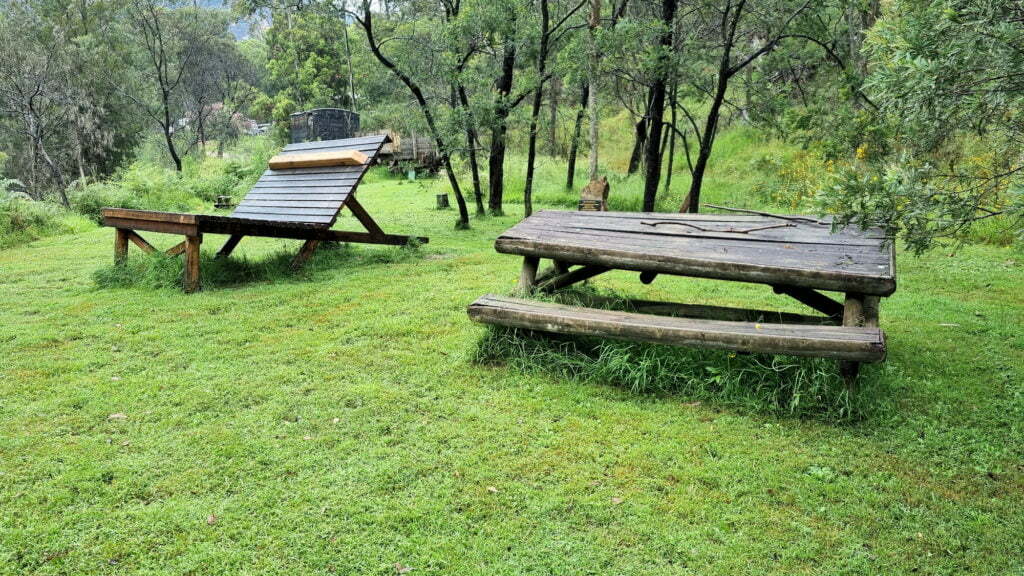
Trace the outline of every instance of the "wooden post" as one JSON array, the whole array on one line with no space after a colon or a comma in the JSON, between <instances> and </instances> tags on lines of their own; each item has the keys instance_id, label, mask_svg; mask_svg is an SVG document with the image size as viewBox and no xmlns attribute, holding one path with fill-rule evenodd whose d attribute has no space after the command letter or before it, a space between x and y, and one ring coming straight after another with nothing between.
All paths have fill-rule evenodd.
<instances>
[{"instance_id":1,"label":"wooden post","mask_svg":"<svg viewBox=\"0 0 1024 576\"><path fill-rule=\"evenodd\" d=\"M127 256L129 237L129 231L117 227L115 237L115 264L120 265L124 264Z\"/></svg>"},{"instance_id":2,"label":"wooden post","mask_svg":"<svg viewBox=\"0 0 1024 576\"><path fill-rule=\"evenodd\" d=\"M526 294L531 293L536 284L537 271L540 259L535 256L525 256L522 267L518 287L519 292Z\"/></svg>"},{"instance_id":3,"label":"wooden post","mask_svg":"<svg viewBox=\"0 0 1024 576\"><path fill-rule=\"evenodd\" d=\"M843 310L843 326L865 326L865 296L855 293L847 293ZM854 394L856 378L859 372L860 363L853 361L839 361L840 372L845 382L850 395ZM877 306L878 298L874 296L875 325L877 325Z\"/></svg>"},{"instance_id":4,"label":"wooden post","mask_svg":"<svg viewBox=\"0 0 1024 576\"><path fill-rule=\"evenodd\" d=\"M312 255L320 243L321 240L311 239L305 241L293 260L291 264L292 269L295 270L302 268Z\"/></svg>"},{"instance_id":5,"label":"wooden post","mask_svg":"<svg viewBox=\"0 0 1024 576\"><path fill-rule=\"evenodd\" d=\"M202 235L186 236L185 245L184 292L191 293L200 289L200 248L202 241Z\"/></svg>"}]
</instances>

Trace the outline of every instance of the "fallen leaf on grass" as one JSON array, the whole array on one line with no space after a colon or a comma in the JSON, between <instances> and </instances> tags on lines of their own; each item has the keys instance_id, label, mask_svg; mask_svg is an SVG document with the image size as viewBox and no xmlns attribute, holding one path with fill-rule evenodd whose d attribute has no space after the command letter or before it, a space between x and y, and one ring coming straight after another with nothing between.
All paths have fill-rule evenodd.
<instances>
[{"instance_id":1,"label":"fallen leaf on grass","mask_svg":"<svg viewBox=\"0 0 1024 576\"><path fill-rule=\"evenodd\" d=\"M492 486L488 486L487 489L487 491L493 494L494 494L498 493L498 489L496 487Z\"/></svg>"},{"instance_id":2,"label":"fallen leaf on grass","mask_svg":"<svg viewBox=\"0 0 1024 576\"><path fill-rule=\"evenodd\" d=\"M623 503L624 499L620 497L612 497L611 500L612 503L617 505Z\"/></svg>"},{"instance_id":3,"label":"fallen leaf on grass","mask_svg":"<svg viewBox=\"0 0 1024 576\"><path fill-rule=\"evenodd\" d=\"M213 525L218 521L218 517L215 514L211 514L207 517L206 522L207 524L212 526Z\"/></svg>"},{"instance_id":4,"label":"fallen leaf on grass","mask_svg":"<svg viewBox=\"0 0 1024 576\"><path fill-rule=\"evenodd\" d=\"M402 565L401 563L396 563L394 566L396 574L406 574L412 571L412 567Z\"/></svg>"},{"instance_id":5,"label":"fallen leaf on grass","mask_svg":"<svg viewBox=\"0 0 1024 576\"><path fill-rule=\"evenodd\" d=\"M123 413L113 413L108 416L108 420L122 420L127 419L127 415Z\"/></svg>"},{"instance_id":6,"label":"fallen leaf on grass","mask_svg":"<svg viewBox=\"0 0 1024 576\"><path fill-rule=\"evenodd\" d=\"M336 417L332 419L332 423L334 424L338 424L340 422L340 418Z\"/></svg>"}]
</instances>

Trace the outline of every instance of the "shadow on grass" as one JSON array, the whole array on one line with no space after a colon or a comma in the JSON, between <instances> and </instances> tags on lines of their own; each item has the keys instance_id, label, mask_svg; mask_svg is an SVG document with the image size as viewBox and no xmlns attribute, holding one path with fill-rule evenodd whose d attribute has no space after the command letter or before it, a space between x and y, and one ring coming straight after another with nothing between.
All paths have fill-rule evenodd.
<instances>
[{"instance_id":1,"label":"shadow on grass","mask_svg":"<svg viewBox=\"0 0 1024 576\"><path fill-rule=\"evenodd\" d=\"M848 389L839 372L837 362L829 359L760 354L745 354L718 350L700 349L587 337L572 337L490 325L478 344L472 359L479 364L504 365L516 371L544 372L576 382L624 387L638 394L675 395L738 411L834 422L855 422L877 413L885 399L877 366L863 364L854 393ZM585 299L586 288L548 298L559 302L576 304ZM617 304L605 304L608 308L629 309Z\"/></svg>"},{"instance_id":2,"label":"shadow on grass","mask_svg":"<svg viewBox=\"0 0 1024 576\"><path fill-rule=\"evenodd\" d=\"M353 266L402 262L420 258L424 255L417 245L356 248L341 243L323 243L301 270L293 270L291 264L295 251L283 250L259 259L251 259L243 256L218 259L206 252L201 253L201 281L204 290L235 287L252 283L300 281L312 279L319 271ZM162 253L130 256L123 266L110 265L94 272L93 277L97 288L116 288L135 287L151 289L182 289L184 259L179 256L168 256Z\"/></svg>"}]
</instances>

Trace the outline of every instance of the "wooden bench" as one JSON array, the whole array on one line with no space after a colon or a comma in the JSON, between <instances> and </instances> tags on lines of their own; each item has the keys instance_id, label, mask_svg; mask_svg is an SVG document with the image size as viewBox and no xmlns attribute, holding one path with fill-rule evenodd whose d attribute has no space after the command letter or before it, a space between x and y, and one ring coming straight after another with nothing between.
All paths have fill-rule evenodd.
<instances>
[{"instance_id":1,"label":"wooden bench","mask_svg":"<svg viewBox=\"0 0 1024 576\"><path fill-rule=\"evenodd\" d=\"M156 249L137 232L142 231L182 235L186 239L166 252L171 255L185 254L184 291L191 292L200 289L199 253L204 234L227 234L229 238L217 254L219 258L228 257L245 236L269 237L305 240L291 264L298 268L308 260L321 242L326 241L403 245L411 240L426 243L428 238L386 234L355 198L357 186L387 139L386 134L358 138L291 144L274 158L274 165L298 167L266 170L230 216L160 212L111 208L105 208L102 213L104 226L115 227L115 263L124 263L130 241L148 253ZM348 208L364 228L365 232L331 230L343 207Z\"/></svg>"},{"instance_id":2,"label":"wooden bench","mask_svg":"<svg viewBox=\"0 0 1024 576\"><path fill-rule=\"evenodd\" d=\"M855 379L861 362L879 362L885 359L885 336L879 328L879 300L896 290L894 248L881 229L832 231L831 221L801 216L762 214L686 214L540 211L502 234L495 243L497 251L523 257L517 292L523 297L537 291L553 292L615 269L637 273L641 283L651 284L660 274L768 284L775 293L790 296L821 315L796 314L703 305L636 301L627 304L628 313L589 307L569 306L486 295L468 307L470 318L482 322L556 333L609 337L676 345L835 358L849 384ZM844 292L845 298L839 302L821 290ZM551 259L553 265L541 271L541 258Z\"/></svg>"},{"instance_id":3,"label":"wooden bench","mask_svg":"<svg viewBox=\"0 0 1024 576\"><path fill-rule=\"evenodd\" d=\"M881 362L886 353L884 334L876 327L846 327L824 324L729 321L657 315L573 306L486 294L468 307L469 317L478 322L561 334L605 337L679 346L700 347L741 351L823 357L859 362Z\"/></svg>"}]
</instances>

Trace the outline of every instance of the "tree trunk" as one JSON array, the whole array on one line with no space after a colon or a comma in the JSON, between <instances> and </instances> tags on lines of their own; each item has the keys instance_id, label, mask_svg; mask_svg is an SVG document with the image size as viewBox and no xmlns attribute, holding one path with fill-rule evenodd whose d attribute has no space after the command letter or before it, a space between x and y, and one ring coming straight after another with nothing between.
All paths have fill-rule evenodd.
<instances>
[{"instance_id":1,"label":"tree trunk","mask_svg":"<svg viewBox=\"0 0 1024 576\"><path fill-rule=\"evenodd\" d=\"M36 145L43 160L49 169L56 183L61 202L66 208L70 208L70 203L66 193L66 181L62 171L59 166L51 159L44 146L41 138L38 138Z\"/></svg>"},{"instance_id":2,"label":"tree trunk","mask_svg":"<svg viewBox=\"0 0 1024 576\"><path fill-rule=\"evenodd\" d=\"M590 148L588 177L590 181L596 181L598 172L599 124L598 95L597 79L600 57L596 43L596 30L600 24L601 0L591 0L591 11L589 23L590 39L589 78L589 87L588 104L590 119L590 127L589 134Z\"/></svg>"},{"instance_id":3,"label":"tree trunk","mask_svg":"<svg viewBox=\"0 0 1024 576\"><path fill-rule=\"evenodd\" d=\"M537 65L539 83L535 90L532 104L528 140L528 148L527 167L523 197L524 201L524 216L529 217L532 213L532 201L533 181L535 165L538 122L543 99L543 89L547 58L550 22L548 4L548 0L540 0L541 18L541 34Z\"/></svg>"},{"instance_id":4,"label":"tree trunk","mask_svg":"<svg viewBox=\"0 0 1024 576\"><path fill-rule=\"evenodd\" d=\"M511 39L507 39L502 60L502 71L496 86L498 92L495 110L495 125L492 131L490 153L488 161L489 171L489 192L488 207L492 215L503 215L503 204L504 162L506 149L507 119L510 111L508 97L512 87L516 54L515 46Z\"/></svg>"},{"instance_id":5,"label":"tree trunk","mask_svg":"<svg viewBox=\"0 0 1024 576\"><path fill-rule=\"evenodd\" d=\"M561 79L556 74L551 80L549 86L549 98L548 96L549 110L548 141L548 155L554 158L557 154L557 128L558 120L557 116L559 103L562 87Z\"/></svg>"},{"instance_id":6,"label":"tree trunk","mask_svg":"<svg viewBox=\"0 0 1024 576\"><path fill-rule=\"evenodd\" d=\"M698 156L694 166L690 190L686 200L680 208L680 212L698 213L699 208L700 194L704 175L712 150L717 128L721 107L725 97L728 80L728 74L719 74L718 85L712 105L708 113L707 119L699 147Z\"/></svg>"},{"instance_id":7,"label":"tree trunk","mask_svg":"<svg viewBox=\"0 0 1024 576\"><path fill-rule=\"evenodd\" d=\"M639 168L643 154L648 132L647 111L645 113L635 125L634 143L627 170L628 175L634 174Z\"/></svg>"},{"instance_id":8,"label":"tree trunk","mask_svg":"<svg viewBox=\"0 0 1024 576\"><path fill-rule=\"evenodd\" d=\"M459 211L459 219L456 223L456 229L468 229L470 225L468 209L456 175L451 165L449 153L424 94L418 84L401 70L381 52L380 47L375 40L372 25L372 14L369 0L365 0L363 18L357 20L364 29L371 51L377 60L394 74L408 88L415 98L433 137L458 205Z\"/></svg>"},{"instance_id":9,"label":"tree trunk","mask_svg":"<svg viewBox=\"0 0 1024 576\"><path fill-rule=\"evenodd\" d=\"M581 92L580 106L577 112L569 150L567 172L566 189L574 189L574 178L580 137L583 119L585 115L589 94L589 87L584 83Z\"/></svg>"},{"instance_id":10,"label":"tree trunk","mask_svg":"<svg viewBox=\"0 0 1024 576\"><path fill-rule=\"evenodd\" d=\"M676 0L662 0L662 20L665 27L660 37L660 50L658 58L660 62L659 73L651 89L651 103L649 116L651 123L645 157L646 164L643 209L646 213L654 210L661 175L662 159L661 149L662 143L662 133L666 88L671 60L670 56L675 18Z\"/></svg>"},{"instance_id":11,"label":"tree trunk","mask_svg":"<svg viewBox=\"0 0 1024 576\"><path fill-rule=\"evenodd\" d=\"M476 146L478 139L474 120L470 108L467 94L464 87L461 82L457 82L457 92L459 101L465 112L466 116L466 124L465 128L467 144L467 153L471 169L471 173L476 210L478 216L482 215L486 213L484 205Z\"/></svg>"},{"instance_id":12,"label":"tree trunk","mask_svg":"<svg viewBox=\"0 0 1024 576\"><path fill-rule=\"evenodd\" d=\"M668 163L665 176L665 183L663 191L666 195L669 192L672 179L677 132L677 88L676 83L673 83L670 99L670 130L671 134L669 143L668 156Z\"/></svg>"}]
</instances>

